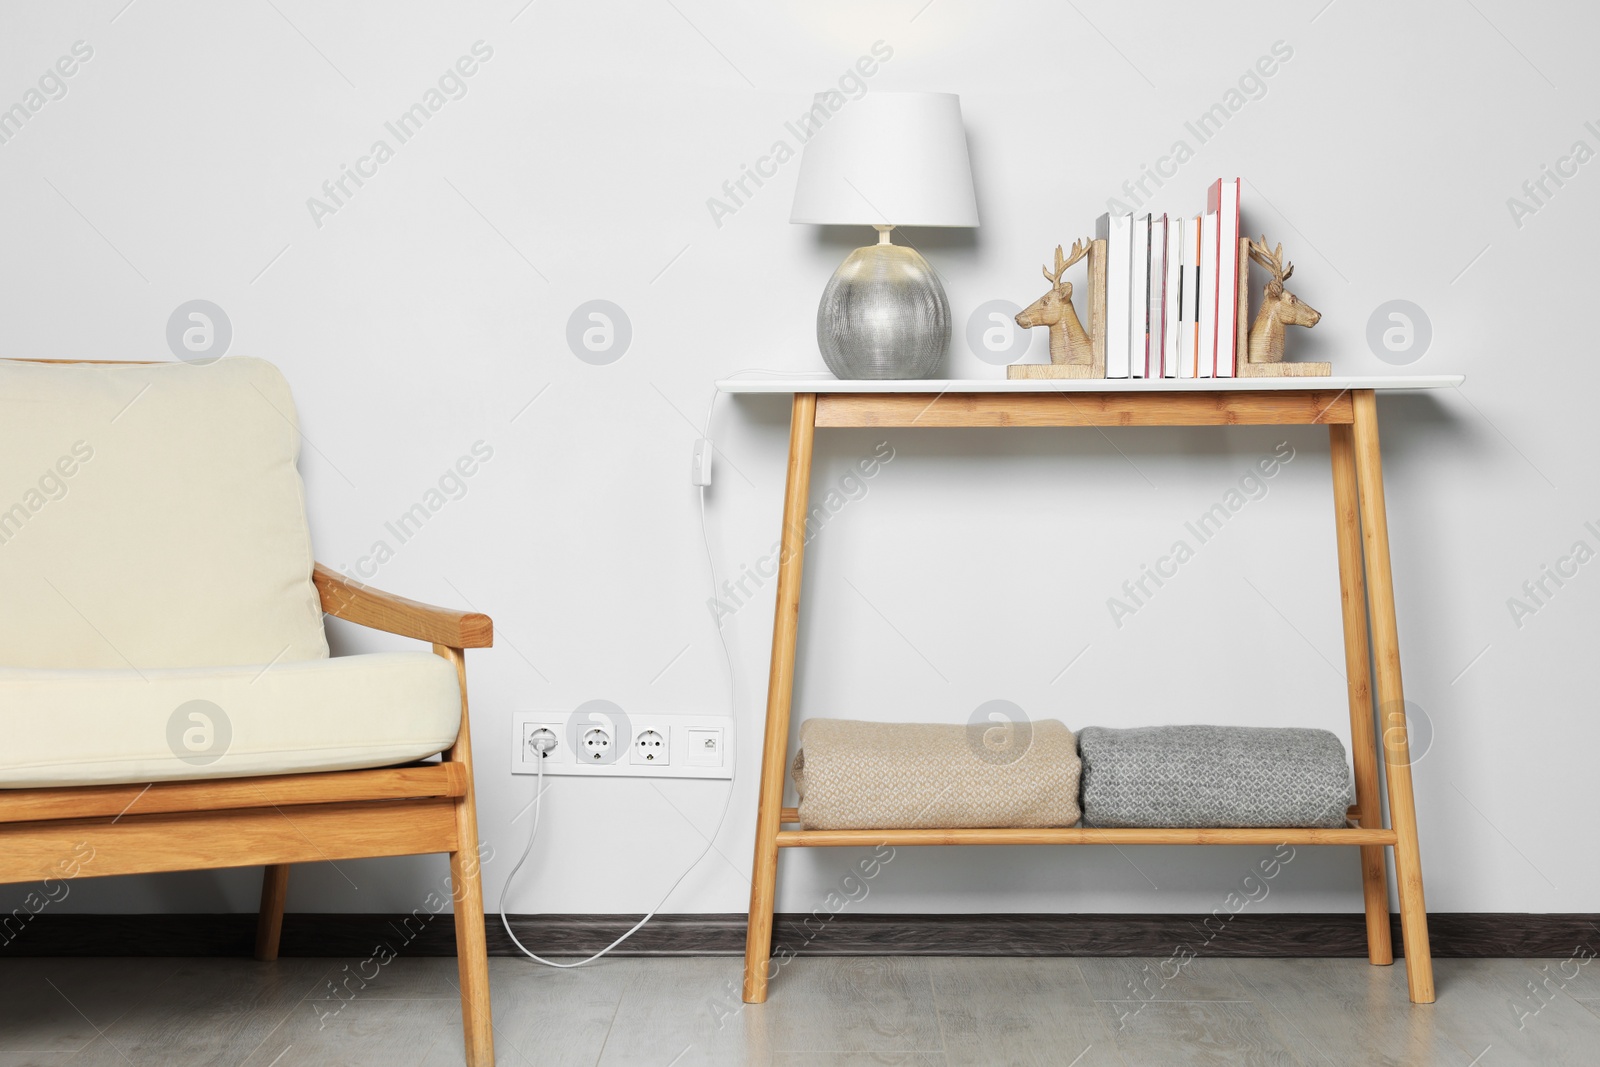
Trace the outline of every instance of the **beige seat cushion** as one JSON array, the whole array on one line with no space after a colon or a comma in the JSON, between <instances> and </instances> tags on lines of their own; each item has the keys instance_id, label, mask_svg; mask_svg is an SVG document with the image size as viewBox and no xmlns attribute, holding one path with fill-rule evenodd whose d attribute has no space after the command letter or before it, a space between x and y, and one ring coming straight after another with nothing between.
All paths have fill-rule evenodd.
<instances>
[{"instance_id":1,"label":"beige seat cushion","mask_svg":"<svg viewBox=\"0 0 1600 1067\"><path fill-rule=\"evenodd\" d=\"M431 652L403 652L231 668L57 670L0 667L0 787L58 786L216 778L385 766L436 755L455 741L462 713L454 665Z\"/></svg>"},{"instance_id":2,"label":"beige seat cushion","mask_svg":"<svg viewBox=\"0 0 1600 1067\"><path fill-rule=\"evenodd\" d=\"M234 357L209 365L46 365L0 360L0 667L187 667L300 661L327 657L301 482L296 466L300 440L294 405L282 376L268 362Z\"/></svg>"}]
</instances>

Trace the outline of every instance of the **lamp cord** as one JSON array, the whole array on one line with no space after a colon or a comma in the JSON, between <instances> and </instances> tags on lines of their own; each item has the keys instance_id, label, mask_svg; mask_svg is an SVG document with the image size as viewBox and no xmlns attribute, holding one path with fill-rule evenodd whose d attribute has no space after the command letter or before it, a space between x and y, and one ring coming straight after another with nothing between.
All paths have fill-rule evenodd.
<instances>
[{"instance_id":1,"label":"lamp cord","mask_svg":"<svg viewBox=\"0 0 1600 1067\"><path fill-rule=\"evenodd\" d=\"M543 792L543 751L537 764L533 825L521 855L503 885L498 900L498 913L508 937L521 953L536 962L552 968L571 969L591 963L610 952L649 922L688 876L710 852L726 821L737 778L737 719L735 703L735 672L726 636L719 623L716 627L726 665L729 694L730 737L727 747L730 763L730 782L715 828L706 839L706 846L676 880L650 912L605 948L582 960L564 963L544 959L523 945L513 931L506 912L506 898L517 875L531 854L539 826ZM704 487L699 488L700 525L714 599L717 594L718 574L710 544ZM719 391L714 390L708 408L702 437L709 440L709 432Z\"/></svg>"}]
</instances>

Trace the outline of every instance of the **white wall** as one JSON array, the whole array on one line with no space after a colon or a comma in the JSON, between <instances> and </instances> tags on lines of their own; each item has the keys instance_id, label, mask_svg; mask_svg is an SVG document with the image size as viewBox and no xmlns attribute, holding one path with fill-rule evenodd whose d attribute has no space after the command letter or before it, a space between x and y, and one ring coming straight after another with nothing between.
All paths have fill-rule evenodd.
<instances>
[{"instance_id":1,"label":"white wall","mask_svg":"<svg viewBox=\"0 0 1600 1067\"><path fill-rule=\"evenodd\" d=\"M194 297L216 301L232 320L232 352L275 360L293 383L308 444L303 461L319 558L349 569L474 441L492 445L494 459L371 579L377 586L494 615L498 645L469 659L490 906L522 842L533 781L508 775L508 714L607 698L636 711L721 712L729 705L688 461L715 379L745 367L821 370L811 325L821 285L858 235L788 225L793 162L718 226L706 203L877 40L894 50L870 86L961 93L984 221L972 234L907 233L945 276L957 326L950 375L997 376L963 341L968 314L986 300L1029 302L1043 291L1038 266L1181 137L1196 150L1151 206L1193 213L1213 177L1244 175L1246 227L1283 243L1298 266L1292 288L1324 316L1290 343L1344 373L1388 371L1365 339L1369 315L1392 298L1425 308L1433 344L1409 371L1468 375L1459 393L1385 401L1382 424L1406 684L1434 731L1416 774L1429 906L1442 911L1600 911L1600 861L1572 837L1600 730L1593 713L1600 564L1588 565L1518 627L1506 601L1600 521L1590 354L1600 164L1585 165L1536 212L1514 220L1506 200L1579 141L1600 150L1592 7L1536 12L1512 3L1016 4L533 3L339 5L100 0L6 7L0 36L0 105L10 105L80 39L94 54L0 151L0 356L167 358L167 316ZM992 697L1077 725L1194 722L1322 725L1347 734L1325 434L1310 430L893 431L895 458L811 545L797 702L803 714L959 721ZM1256 860L1256 850L902 850L860 908L889 911L1191 911L1213 908ZM534 862L508 903L517 912L639 912L655 904L716 823L726 783L564 780L553 783ZM710 545L725 574L761 556L777 536L787 415L782 399L722 399L714 417L722 461L709 500ZM771 614L771 584L728 623L743 769L714 851L666 904L669 911L744 910ZM1297 458L1138 614L1115 627L1105 601L1281 440ZM299 870L291 910L411 909L444 868L431 857ZM255 906L254 871L85 881L64 906L88 911L245 910ZM314 221L306 202L378 137L480 39L493 58L336 213ZM1353 911L1361 906L1354 854L1302 849L1262 909ZM634 338L622 360L594 367L568 351L567 316L596 297L625 308ZM856 857L819 849L785 855L779 909L810 909ZM1278 42L1293 53L1203 146L1185 129ZM830 484L886 436L852 431L823 436L814 484ZM394 640L335 626L342 651L394 647Z\"/></svg>"}]
</instances>

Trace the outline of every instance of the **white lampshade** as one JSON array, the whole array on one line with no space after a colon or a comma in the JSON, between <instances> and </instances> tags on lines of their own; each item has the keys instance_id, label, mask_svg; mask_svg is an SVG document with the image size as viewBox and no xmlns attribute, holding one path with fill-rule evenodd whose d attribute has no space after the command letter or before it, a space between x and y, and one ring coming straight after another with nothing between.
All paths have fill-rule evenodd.
<instances>
[{"instance_id":1,"label":"white lampshade","mask_svg":"<svg viewBox=\"0 0 1600 1067\"><path fill-rule=\"evenodd\" d=\"M859 99L848 99L837 93L819 94L810 120L815 131L805 143L791 215L791 223L818 224L953 227L977 227L978 219L959 97L949 93L899 93L871 91ZM836 111L829 111L825 100L843 101Z\"/></svg>"}]
</instances>

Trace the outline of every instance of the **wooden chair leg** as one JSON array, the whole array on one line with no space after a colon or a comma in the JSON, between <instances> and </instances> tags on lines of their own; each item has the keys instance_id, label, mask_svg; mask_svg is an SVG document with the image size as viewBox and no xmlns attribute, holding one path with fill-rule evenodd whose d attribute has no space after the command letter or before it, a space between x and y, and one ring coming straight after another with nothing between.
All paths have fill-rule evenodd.
<instances>
[{"instance_id":1,"label":"wooden chair leg","mask_svg":"<svg viewBox=\"0 0 1600 1067\"><path fill-rule=\"evenodd\" d=\"M1394 854L1404 950L1411 1001L1431 1004L1435 999L1413 790L1388 537L1374 391L1358 389L1353 396L1353 432L1367 583L1367 592L1379 707L1384 720L1385 777L1388 791L1391 823L1397 837Z\"/></svg>"},{"instance_id":2,"label":"wooden chair leg","mask_svg":"<svg viewBox=\"0 0 1600 1067\"><path fill-rule=\"evenodd\" d=\"M263 961L274 961L278 957L290 868L290 864L275 864L264 867L255 951L255 959Z\"/></svg>"},{"instance_id":3,"label":"wooden chair leg","mask_svg":"<svg viewBox=\"0 0 1600 1067\"><path fill-rule=\"evenodd\" d=\"M493 1067L495 1061L487 948L469 728L464 652L460 649L434 645L435 652L455 664L462 696L462 721L455 745L445 755L446 760L463 763L468 771L466 793L455 802L457 851L450 853L450 862L466 1065L470 1067Z\"/></svg>"},{"instance_id":4,"label":"wooden chair leg","mask_svg":"<svg viewBox=\"0 0 1600 1067\"><path fill-rule=\"evenodd\" d=\"M1377 745L1371 691L1371 667L1354 442L1350 426L1335 423L1329 427L1346 668L1351 727L1352 756L1358 817L1363 828L1382 825ZM1390 965L1393 961L1390 926L1385 846L1361 846L1360 851L1369 956L1373 965Z\"/></svg>"},{"instance_id":5,"label":"wooden chair leg","mask_svg":"<svg viewBox=\"0 0 1600 1067\"><path fill-rule=\"evenodd\" d=\"M796 393L794 397L780 551L768 695L747 934L743 996L744 1003L761 1003L766 1000L778 858L777 838L785 778L796 649L807 506L815 426L816 395Z\"/></svg>"},{"instance_id":6,"label":"wooden chair leg","mask_svg":"<svg viewBox=\"0 0 1600 1067\"><path fill-rule=\"evenodd\" d=\"M466 1062L471 1067L494 1067L492 1019L484 911L475 833L472 850L452 853L450 859L453 885L455 889L455 921ZM469 814L463 818L475 822L475 816ZM458 811L466 806L458 802Z\"/></svg>"}]
</instances>

